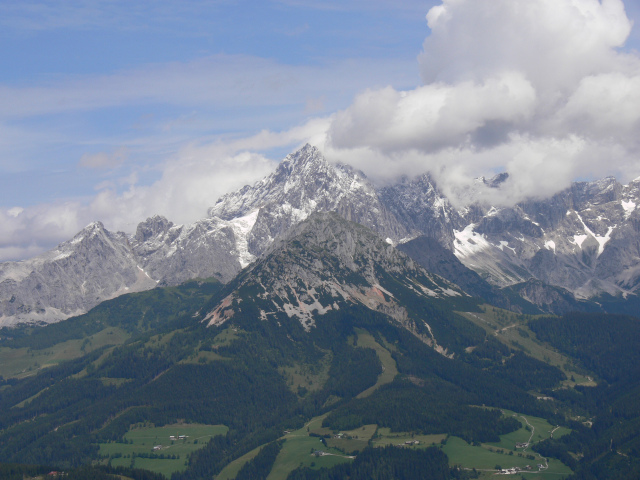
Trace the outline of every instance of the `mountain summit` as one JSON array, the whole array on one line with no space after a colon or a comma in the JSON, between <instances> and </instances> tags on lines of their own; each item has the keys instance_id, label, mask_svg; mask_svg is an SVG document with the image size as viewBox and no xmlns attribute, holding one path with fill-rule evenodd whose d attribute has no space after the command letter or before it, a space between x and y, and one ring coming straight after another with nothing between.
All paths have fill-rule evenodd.
<instances>
[{"instance_id":1,"label":"mountain summit","mask_svg":"<svg viewBox=\"0 0 640 480\"><path fill-rule=\"evenodd\" d=\"M304 220L313 212L335 212L346 219L369 227L382 237L398 240L408 234L407 230L384 205L375 187L363 173L343 164L331 165L316 147L305 145L302 149L287 156L273 173L251 187L247 186L238 191L223 196L209 211L210 216L227 220L245 216L258 211L256 221L248 238L249 249L255 256L263 253L273 240L285 233L294 225Z\"/></svg>"}]
</instances>

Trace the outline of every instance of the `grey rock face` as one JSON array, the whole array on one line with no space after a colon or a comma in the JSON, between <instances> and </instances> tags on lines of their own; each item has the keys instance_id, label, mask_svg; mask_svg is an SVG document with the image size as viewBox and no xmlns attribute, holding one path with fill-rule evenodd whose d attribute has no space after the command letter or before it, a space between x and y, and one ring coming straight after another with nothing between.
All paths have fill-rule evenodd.
<instances>
[{"instance_id":1,"label":"grey rock face","mask_svg":"<svg viewBox=\"0 0 640 480\"><path fill-rule=\"evenodd\" d=\"M499 286L514 285L534 277L547 284L565 288L580 298L587 298L603 293L615 295L628 295L639 289L640 255L637 225L640 214L636 208L640 203L640 182L636 180L628 185L620 185L611 177L594 182L580 182L547 200L524 202L512 208L486 210L482 216L477 216L461 231L455 232L454 252L465 265L486 276L487 280Z\"/></svg>"},{"instance_id":2,"label":"grey rock face","mask_svg":"<svg viewBox=\"0 0 640 480\"><path fill-rule=\"evenodd\" d=\"M160 230L153 236L147 237L144 242L133 245L133 252L147 272L162 285L176 285L190 279L214 277L221 281L226 282L233 278L242 267L240 260L241 256L237 249L235 232L232 224L216 219L206 219L189 226L172 226L165 230Z\"/></svg>"},{"instance_id":3,"label":"grey rock face","mask_svg":"<svg viewBox=\"0 0 640 480\"><path fill-rule=\"evenodd\" d=\"M466 292L474 296L483 298L486 302L499 307L522 313L540 313L539 309L525 300L505 294L502 290L490 284L474 271L463 265L453 253L433 238L424 236L420 236L407 242L398 245L397 249L405 253L428 271L436 274L456 284Z\"/></svg>"},{"instance_id":4,"label":"grey rock face","mask_svg":"<svg viewBox=\"0 0 640 480\"><path fill-rule=\"evenodd\" d=\"M146 290L157 285L138 264L125 234L107 232L101 223L97 222L88 226L69 241L62 244L56 249L46 254L27 261L0 263L0 291L1 325L9 325L21 322L42 321L55 321L84 312L101 302L124 293Z\"/></svg>"},{"instance_id":5,"label":"grey rock face","mask_svg":"<svg viewBox=\"0 0 640 480\"><path fill-rule=\"evenodd\" d=\"M153 237L157 237L167 232L173 227L173 223L169 221L164 217L157 215L140 223L137 227L136 233L134 238L137 244L142 244Z\"/></svg>"},{"instance_id":6,"label":"grey rock face","mask_svg":"<svg viewBox=\"0 0 640 480\"><path fill-rule=\"evenodd\" d=\"M411 236L423 235L433 238L450 249L454 239L453 231L462 223L462 219L446 198L442 195L429 175L425 174L412 181L404 180L400 184L380 189L380 198L383 203L403 225Z\"/></svg>"},{"instance_id":7,"label":"grey rock face","mask_svg":"<svg viewBox=\"0 0 640 480\"><path fill-rule=\"evenodd\" d=\"M203 317L208 325L219 325L234 317L236 309L241 309L246 296L251 296L251 304L257 306L264 321L285 316L297 319L307 331L328 311L337 310L353 303L362 305L374 311L386 314L410 330L415 326L407 311L389 291L401 284L408 291L431 302L448 302L452 299L469 298L457 286L438 276L430 273L365 227L346 220L338 214L324 212L313 214L303 222L291 228L287 235L276 241L248 271L233 281L230 294ZM437 349L437 342L433 336L425 340Z\"/></svg>"},{"instance_id":8,"label":"grey rock face","mask_svg":"<svg viewBox=\"0 0 640 480\"><path fill-rule=\"evenodd\" d=\"M526 282L515 285L506 289L505 292L509 292L531 303L539 306L544 311L559 315L573 311L582 311L593 312L600 311L597 304L576 299L573 294L569 291L560 287L551 286L535 279L531 279Z\"/></svg>"}]
</instances>

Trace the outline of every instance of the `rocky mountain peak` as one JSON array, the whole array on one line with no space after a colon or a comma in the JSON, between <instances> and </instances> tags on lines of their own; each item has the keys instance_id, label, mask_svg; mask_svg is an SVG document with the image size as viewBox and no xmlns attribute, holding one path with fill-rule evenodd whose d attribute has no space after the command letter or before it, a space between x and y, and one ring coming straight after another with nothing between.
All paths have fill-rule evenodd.
<instances>
[{"instance_id":1,"label":"rocky mountain peak","mask_svg":"<svg viewBox=\"0 0 640 480\"><path fill-rule=\"evenodd\" d=\"M74 236L74 240L89 235L93 235L104 232L105 228L102 222L98 221L94 221L86 226L79 232Z\"/></svg>"},{"instance_id":2,"label":"rocky mountain peak","mask_svg":"<svg viewBox=\"0 0 640 480\"><path fill-rule=\"evenodd\" d=\"M289 177L303 174L323 167L329 164L328 163L318 148L307 143L305 146L293 153L288 155L279 165L275 173L276 178L284 175Z\"/></svg>"},{"instance_id":3,"label":"rocky mountain peak","mask_svg":"<svg viewBox=\"0 0 640 480\"><path fill-rule=\"evenodd\" d=\"M335 168L327 161L316 147L307 144L299 150L290 154L281 162L273 173L251 186L246 186L239 190L222 196L208 212L209 216L229 220L247 215L256 209L275 202L281 203L285 202L299 209L306 200L312 200L317 196L321 194L320 190L327 190L335 178Z\"/></svg>"},{"instance_id":4,"label":"rocky mountain peak","mask_svg":"<svg viewBox=\"0 0 640 480\"><path fill-rule=\"evenodd\" d=\"M96 245L96 239L99 239L99 243L109 243L112 236L115 235L108 231L100 221L96 221L89 224L79 232L71 239L60 244L57 248L50 252L44 254L45 257L50 257L52 253L54 258L60 259L62 255L68 256L72 252L83 246L90 249L91 245Z\"/></svg>"},{"instance_id":5,"label":"rocky mountain peak","mask_svg":"<svg viewBox=\"0 0 640 480\"><path fill-rule=\"evenodd\" d=\"M580 210L591 206L600 205L619 200L622 192L622 187L615 178L610 176L602 179L590 182L576 182L571 186L571 191L574 201L575 209Z\"/></svg>"},{"instance_id":6,"label":"rocky mountain peak","mask_svg":"<svg viewBox=\"0 0 640 480\"><path fill-rule=\"evenodd\" d=\"M266 189L281 188L287 191L291 190L293 186L304 184L305 181L313 180L326 182L327 178L331 178L334 169L316 147L307 144L297 151L289 155L279 164L274 173L260 182Z\"/></svg>"},{"instance_id":7,"label":"rocky mountain peak","mask_svg":"<svg viewBox=\"0 0 640 480\"><path fill-rule=\"evenodd\" d=\"M146 220L140 223L137 227L136 233L134 237L137 242L141 243L146 241L151 238L167 232L174 224L161 215L156 215L146 219Z\"/></svg>"},{"instance_id":8,"label":"rocky mountain peak","mask_svg":"<svg viewBox=\"0 0 640 480\"><path fill-rule=\"evenodd\" d=\"M306 241L309 249L328 249L341 265L357 268L356 256L364 260L359 265L395 265L383 257L396 245L425 234L498 289L534 278L587 298L602 293L626 295L640 293L640 208L640 178L623 186L611 176L594 182L579 182L551 197L498 208L471 202L461 210L454 209L429 173L382 187L372 184L363 173L345 165L330 163L315 146L307 145L285 157L272 174L253 184L221 197L209 211L209 216L190 225L175 225L159 214L140 223L134 235L109 232L100 221L88 225L72 239L29 261L0 263L0 322L9 323L25 320L57 320L87 309L110 296L160 285L175 285L192 278L213 276L226 283L293 234ZM477 179L472 189L498 187L510 177L505 172L488 179ZM367 234L345 227L346 220L367 227ZM379 252L374 260L366 256L366 247ZM452 265L451 257L440 251L438 258ZM16 318L17 306L29 315ZM370 266L366 277L373 281ZM423 241L418 248L431 248ZM49 308L46 318L39 314ZM317 216L315 212L333 212ZM455 272L463 271L456 265Z\"/></svg>"},{"instance_id":9,"label":"rocky mountain peak","mask_svg":"<svg viewBox=\"0 0 640 480\"><path fill-rule=\"evenodd\" d=\"M429 174L424 174L412 179L405 179L400 183L379 189L379 193L382 203L406 229L406 237L414 237L418 235L425 235L436 239L449 248L453 241L453 231L461 222L460 216L447 199L438 188L435 182Z\"/></svg>"},{"instance_id":10,"label":"rocky mountain peak","mask_svg":"<svg viewBox=\"0 0 640 480\"><path fill-rule=\"evenodd\" d=\"M483 182L490 188L499 188L501 184L505 182L509 177L509 174L506 172L502 172L489 179L488 180L483 177Z\"/></svg>"},{"instance_id":11,"label":"rocky mountain peak","mask_svg":"<svg viewBox=\"0 0 640 480\"><path fill-rule=\"evenodd\" d=\"M450 302L453 298L457 301L470 298L456 286L442 278L429 273L366 227L347 220L334 212L316 212L295 226L246 271L230 284L230 293L203 317L203 321L210 325L219 325L233 318L237 311L242 309L246 299L251 298L251 304L257 305L262 320L280 321L284 318L297 319L307 331L328 311L341 309L354 304L388 315L410 330L415 329L415 320L398 299L407 294L428 302ZM436 348L437 344L434 336L424 339Z\"/></svg>"},{"instance_id":12,"label":"rocky mountain peak","mask_svg":"<svg viewBox=\"0 0 640 480\"><path fill-rule=\"evenodd\" d=\"M397 240L406 236L406 230L388 210L381 200L375 187L364 174L344 165L335 165L328 162L317 148L308 145L287 156L272 174L250 187L223 196L209 211L210 218L219 218L227 221L248 216L258 212L247 239L249 251L253 255L260 256L270 244L295 225L306 219L313 212L337 212L345 218L370 227L384 238Z\"/></svg>"},{"instance_id":13,"label":"rocky mountain peak","mask_svg":"<svg viewBox=\"0 0 640 480\"><path fill-rule=\"evenodd\" d=\"M113 233L108 231L101 222L92 222L70 240L62 243L52 250L30 260L4 263L0 269L0 320L3 325L38 321L53 322L83 313L103 301L125 293L151 289L157 284L139 266L132 252L127 236L122 232Z\"/></svg>"}]
</instances>

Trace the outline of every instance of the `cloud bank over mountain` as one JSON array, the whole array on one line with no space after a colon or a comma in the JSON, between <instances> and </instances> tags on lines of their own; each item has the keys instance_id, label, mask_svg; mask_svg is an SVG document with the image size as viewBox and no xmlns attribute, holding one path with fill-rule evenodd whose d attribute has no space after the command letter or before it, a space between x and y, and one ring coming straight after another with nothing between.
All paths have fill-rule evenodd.
<instances>
[{"instance_id":1,"label":"cloud bank over mountain","mask_svg":"<svg viewBox=\"0 0 640 480\"><path fill-rule=\"evenodd\" d=\"M528 197L543 197L554 193L580 177L597 177L612 174L626 181L638 175L637 162L640 143L637 133L640 116L640 59L636 52L621 51L632 29L621 0L539 0L528 2L515 2L508 0L445 0L442 4L431 8L426 17L431 31L418 58L424 85L408 91L398 91L390 87L367 91L359 95L350 107L336 114L328 133L326 147L331 158L355 159L355 164L372 177L385 180L399 174L414 174L428 169L434 173L447 193L461 195L473 177L507 170L511 176L500 190L484 191L487 201L509 205Z\"/></svg>"}]
</instances>

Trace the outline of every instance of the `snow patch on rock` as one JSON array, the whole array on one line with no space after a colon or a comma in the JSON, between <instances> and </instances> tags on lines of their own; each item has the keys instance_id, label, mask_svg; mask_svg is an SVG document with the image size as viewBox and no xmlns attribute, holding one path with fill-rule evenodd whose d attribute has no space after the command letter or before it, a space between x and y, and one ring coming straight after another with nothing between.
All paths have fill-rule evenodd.
<instances>
[{"instance_id":1,"label":"snow patch on rock","mask_svg":"<svg viewBox=\"0 0 640 480\"><path fill-rule=\"evenodd\" d=\"M504 251L504 248L508 248L509 249L515 254L516 254L516 250L512 247L509 247L509 243L506 241L500 241L500 244L496 246L502 251Z\"/></svg>"},{"instance_id":2,"label":"snow patch on rock","mask_svg":"<svg viewBox=\"0 0 640 480\"><path fill-rule=\"evenodd\" d=\"M624 202L626 201L621 201L621 205L625 212L625 219L628 219L631 214L636 208L636 204L632 201Z\"/></svg>"},{"instance_id":3,"label":"snow patch on rock","mask_svg":"<svg viewBox=\"0 0 640 480\"><path fill-rule=\"evenodd\" d=\"M461 231L454 230L455 241L454 242L454 254L460 259L470 257L477 253L490 248L492 245L487 241L483 235L474 232L475 224L470 224Z\"/></svg>"},{"instance_id":4,"label":"snow patch on rock","mask_svg":"<svg viewBox=\"0 0 640 480\"><path fill-rule=\"evenodd\" d=\"M573 242L578 245L579 248L582 248L582 244L586 239L589 236L587 235L574 235L573 238Z\"/></svg>"},{"instance_id":5,"label":"snow patch on rock","mask_svg":"<svg viewBox=\"0 0 640 480\"><path fill-rule=\"evenodd\" d=\"M231 220L229 224L233 230L236 243L236 252L238 256L238 261L243 269L255 260L255 256L250 253L249 250L247 238L253 227L258 217L259 209L257 209L247 215Z\"/></svg>"},{"instance_id":6,"label":"snow patch on rock","mask_svg":"<svg viewBox=\"0 0 640 480\"><path fill-rule=\"evenodd\" d=\"M556 245L554 241L552 240L548 240L546 241L545 242L545 248L549 249L547 250L552 250L555 254L556 252Z\"/></svg>"}]
</instances>

